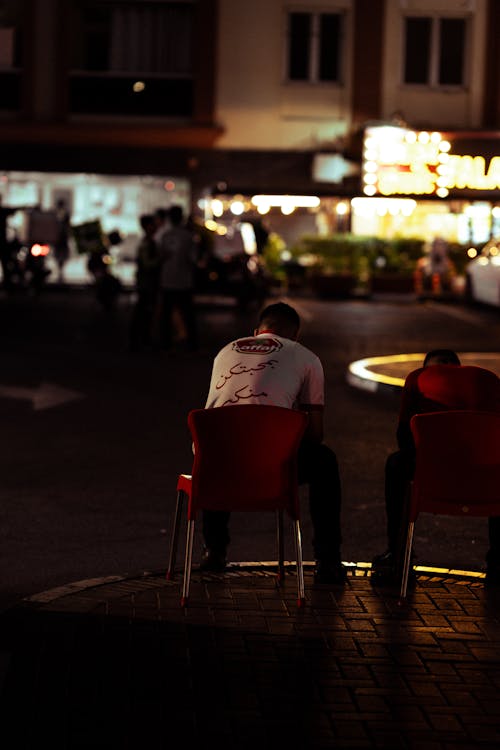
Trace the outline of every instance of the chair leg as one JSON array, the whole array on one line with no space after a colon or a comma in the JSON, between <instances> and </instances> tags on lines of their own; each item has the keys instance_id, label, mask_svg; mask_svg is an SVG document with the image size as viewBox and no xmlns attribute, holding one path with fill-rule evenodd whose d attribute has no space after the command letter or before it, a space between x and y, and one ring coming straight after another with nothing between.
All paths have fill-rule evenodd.
<instances>
[{"instance_id":1,"label":"chair leg","mask_svg":"<svg viewBox=\"0 0 500 750\"><path fill-rule=\"evenodd\" d=\"M180 523L181 518L184 494L180 489L177 493L177 499L171 540L169 560L166 575L166 580L171 580L175 571L176 560L177 556L178 539Z\"/></svg>"},{"instance_id":2,"label":"chair leg","mask_svg":"<svg viewBox=\"0 0 500 750\"><path fill-rule=\"evenodd\" d=\"M187 526L187 532L184 570L183 585L181 599L181 607L186 607L188 603L190 583L192 562L192 558L194 535L194 520L189 520Z\"/></svg>"},{"instance_id":3,"label":"chair leg","mask_svg":"<svg viewBox=\"0 0 500 750\"><path fill-rule=\"evenodd\" d=\"M298 593L297 606L300 608L304 606L305 600L305 593L303 569L302 548L301 537L300 522L296 519L294 522L294 532L296 552L296 559L297 581Z\"/></svg>"},{"instance_id":4,"label":"chair leg","mask_svg":"<svg viewBox=\"0 0 500 750\"><path fill-rule=\"evenodd\" d=\"M411 559L411 555L415 523L413 521L408 524L407 542L405 551L403 571L400 594L399 604L402 604L406 599L408 582Z\"/></svg>"},{"instance_id":5,"label":"chair leg","mask_svg":"<svg viewBox=\"0 0 500 750\"><path fill-rule=\"evenodd\" d=\"M277 576L278 584L281 584L284 580L285 575L284 562L284 544L283 521L283 511L280 510L276 511L277 529L277 540L278 562L278 572Z\"/></svg>"}]
</instances>

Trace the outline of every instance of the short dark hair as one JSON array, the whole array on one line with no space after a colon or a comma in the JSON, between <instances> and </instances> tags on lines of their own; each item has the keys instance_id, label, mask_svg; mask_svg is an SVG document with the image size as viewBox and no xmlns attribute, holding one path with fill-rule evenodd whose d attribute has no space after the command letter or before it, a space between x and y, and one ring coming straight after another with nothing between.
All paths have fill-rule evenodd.
<instances>
[{"instance_id":1,"label":"short dark hair","mask_svg":"<svg viewBox=\"0 0 500 750\"><path fill-rule=\"evenodd\" d=\"M296 310L286 303L280 302L269 305L262 310L259 317L259 329L264 324L279 335L281 332L295 335L298 331L301 323L300 318Z\"/></svg>"},{"instance_id":2,"label":"short dark hair","mask_svg":"<svg viewBox=\"0 0 500 750\"><path fill-rule=\"evenodd\" d=\"M141 228L146 232L147 228L155 224L155 219L153 215L151 214L144 214L140 216L140 222Z\"/></svg>"},{"instance_id":3,"label":"short dark hair","mask_svg":"<svg viewBox=\"0 0 500 750\"><path fill-rule=\"evenodd\" d=\"M169 211L169 216L171 223L175 226L181 225L183 218L183 210L182 206L178 205L172 205Z\"/></svg>"},{"instance_id":4,"label":"short dark hair","mask_svg":"<svg viewBox=\"0 0 500 750\"><path fill-rule=\"evenodd\" d=\"M425 357L423 365L424 367L427 366L430 360L436 360L435 364L447 364L460 365L461 363L457 353L450 349L436 349L428 352Z\"/></svg>"}]
</instances>

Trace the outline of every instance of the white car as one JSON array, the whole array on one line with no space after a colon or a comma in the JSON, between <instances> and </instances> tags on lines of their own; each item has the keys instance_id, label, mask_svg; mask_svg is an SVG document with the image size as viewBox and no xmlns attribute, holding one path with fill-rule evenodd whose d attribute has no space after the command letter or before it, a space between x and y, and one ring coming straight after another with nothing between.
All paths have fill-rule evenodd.
<instances>
[{"instance_id":1,"label":"white car","mask_svg":"<svg viewBox=\"0 0 500 750\"><path fill-rule=\"evenodd\" d=\"M469 262L466 269L467 279L467 287L470 298L475 301L491 305L500 307L500 237L491 240L486 244L475 258Z\"/></svg>"}]
</instances>

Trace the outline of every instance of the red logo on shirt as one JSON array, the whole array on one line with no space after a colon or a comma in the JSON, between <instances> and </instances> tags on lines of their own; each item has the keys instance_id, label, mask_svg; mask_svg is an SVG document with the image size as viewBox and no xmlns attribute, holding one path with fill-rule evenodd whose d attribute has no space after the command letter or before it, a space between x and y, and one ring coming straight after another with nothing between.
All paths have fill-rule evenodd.
<instances>
[{"instance_id":1,"label":"red logo on shirt","mask_svg":"<svg viewBox=\"0 0 500 750\"><path fill-rule=\"evenodd\" d=\"M252 337L237 340L232 344L233 349L240 353L249 354L266 355L279 350L282 348L282 343L273 338L267 337Z\"/></svg>"}]
</instances>

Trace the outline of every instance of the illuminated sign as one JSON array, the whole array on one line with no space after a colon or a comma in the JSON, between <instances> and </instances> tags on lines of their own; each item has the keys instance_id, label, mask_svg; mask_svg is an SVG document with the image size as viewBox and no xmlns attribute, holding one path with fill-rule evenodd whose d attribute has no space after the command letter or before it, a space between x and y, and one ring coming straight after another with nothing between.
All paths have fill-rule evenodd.
<instances>
[{"instance_id":1,"label":"illuminated sign","mask_svg":"<svg viewBox=\"0 0 500 750\"><path fill-rule=\"evenodd\" d=\"M399 127L383 125L368 127L365 132L363 159L363 191L367 196L384 195L436 195L440 197L446 197L451 189L494 190L500 189L500 156L494 156L488 164L483 156L457 155L452 153L452 145L438 132L414 131Z\"/></svg>"}]
</instances>

